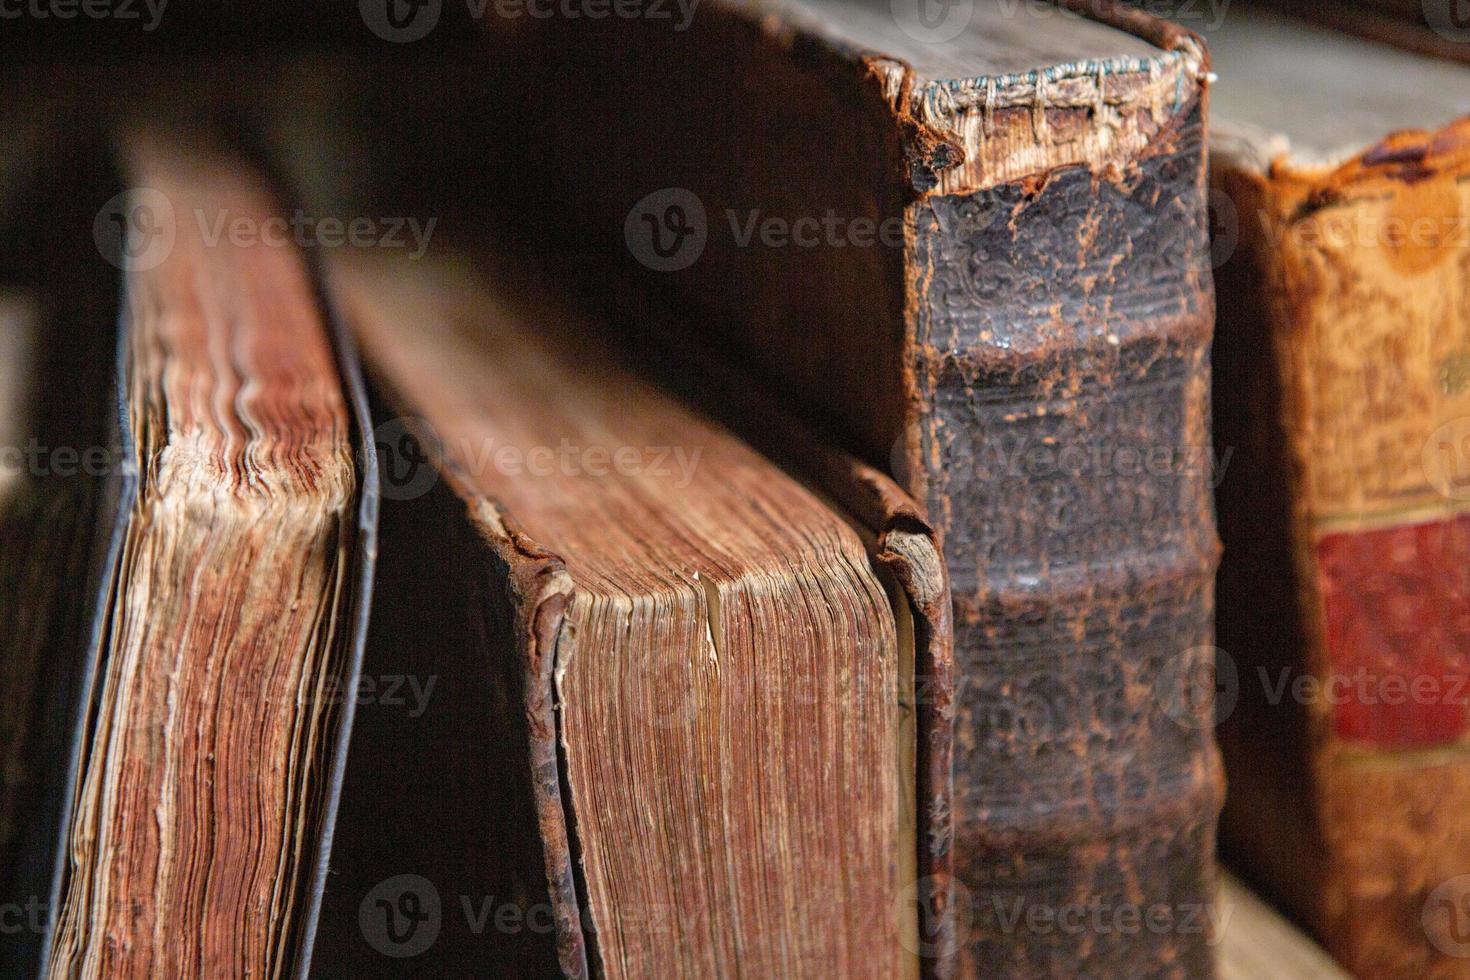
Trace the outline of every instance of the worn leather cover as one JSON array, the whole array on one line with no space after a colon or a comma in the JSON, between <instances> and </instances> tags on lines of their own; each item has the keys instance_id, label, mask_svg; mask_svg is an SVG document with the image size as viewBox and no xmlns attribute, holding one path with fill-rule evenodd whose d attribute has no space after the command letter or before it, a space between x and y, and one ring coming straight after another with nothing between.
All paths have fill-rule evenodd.
<instances>
[{"instance_id":1,"label":"worn leather cover","mask_svg":"<svg viewBox=\"0 0 1470 980\"><path fill-rule=\"evenodd\" d=\"M1066 5L1151 40L1160 50L1152 64L1084 64L999 78L923 80L897 59L781 12L709 2L682 34L662 26L610 23L495 24L497 84L513 107L502 151L525 158L506 170L506 226L580 255L579 279L634 280L674 309L701 345L743 366L833 441L891 475L922 504L943 545L953 588L956 660L953 927L961 942L954 973L964 977L1096 976L1208 977L1215 821L1223 786L1204 706L1179 713L1175 688L1209 677L1215 539L1209 491L1208 350L1213 317L1205 216L1204 132L1207 67L1199 40L1131 8L1089 1ZM658 270L632 254L624 232L648 194L688 191L707 215L707 233L688 267ZM898 221L898 245L767 248L738 240L739 222L828 215Z\"/></svg>"},{"instance_id":2,"label":"worn leather cover","mask_svg":"<svg viewBox=\"0 0 1470 980\"><path fill-rule=\"evenodd\" d=\"M1143 147L1116 172L1081 162L966 193L930 196L913 207L913 367L919 398L917 456L944 541L955 593L957 673L963 679L957 723L957 870L975 905L964 976L1209 976L1213 826L1223 787L1207 724L1170 710L1178 685L1211 668L1212 579L1216 550L1208 488L1208 353L1212 295L1204 245L1203 93L1187 87ZM1118 913L1147 915L1161 906L1171 918L1164 928L1109 929ZM1105 910L1093 926L1070 930L1057 925L1083 907Z\"/></svg>"},{"instance_id":3,"label":"worn leather cover","mask_svg":"<svg viewBox=\"0 0 1470 980\"><path fill-rule=\"evenodd\" d=\"M1209 497L1207 353L1212 319L1210 279L1204 263L1203 97L1189 94L1122 176L1101 174L1083 164L968 194L929 198L915 207L914 281L917 287L913 365L921 401L919 451L929 459L927 498L943 532L955 596L957 671L964 681L959 702L957 868L976 905L966 976L1208 976L1214 820L1223 789L1208 726L1165 710L1176 683L1211 668L1212 579L1216 550ZM1034 908L1049 916L1091 905L1107 910L1168 908L1173 924L1163 929L1067 931L1027 917Z\"/></svg>"},{"instance_id":4,"label":"worn leather cover","mask_svg":"<svg viewBox=\"0 0 1470 980\"><path fill-rule=\"evenodd\" d=\"M1222 836L1231 856L1313 928L1332 953L1358 975L1389 978L1470 976L1465 897L1470 867L1470 768L1467 764L1470 588L1465 581L1470 505L1470 306L1466 285L1470 264L1470 123L1462 120L1436 132L1399 133L1335 165L1310 167L1229 144L1217 155L1213 179L1240 217L1238 243L1221 272L1220 334L1214 367L1223 402L1216 439L1237 448L1219 499L1227 559L1221 569L1220 639L1239 677L1239 707L1220 727L1234 791L1226 807Z\"/></svg>"}]
</instances>

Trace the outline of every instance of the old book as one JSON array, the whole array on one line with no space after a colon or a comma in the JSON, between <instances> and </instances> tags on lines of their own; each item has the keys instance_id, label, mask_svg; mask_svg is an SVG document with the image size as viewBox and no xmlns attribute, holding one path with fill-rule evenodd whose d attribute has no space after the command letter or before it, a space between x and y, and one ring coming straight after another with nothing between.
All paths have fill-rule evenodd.
<instances>
[{"instance_id":1,"label":"old book","mask_svg":"<svg viewBox=\"0 0 1470 980\"><path fill-rule=\"evenodd\" d=\"M1184 707L1177 693L1211 669L1211 589L1217 548L1209 499L1208 348L1212 322L1203 143L1206 58L1196 37L1112 3L950 5L930 19L908 3L709 3L686 20L495 20L495 57L485 59L499 106L492 152L511 161L480 189L504 192L503 220L532 246L570 254L593 304L619 312L597 285L632 280L673 310L685 332L783 395L786 408L900 482L922 502L941 536L954 587L957 665L955 836L931 842L936 860L953 861L952 900L962 976L1208 976L1214 818L1223 792L1205 704ZM1058 927L1089 907L1106 909L1103 926ZM1126 926L1149 908L1170 918L1165 927Z\"/></svg>"},{"instance_id":2,"label":"old book","mask_svg":"<svg viewBox=\"0 0 1470 980\"><path fill-rule=\"evenodd\" d=\"M334 256L331 288L390 404L375 430L384 465L383 566L365 677L391 665L443 694L414 714L385 704L363 709L344 795L341 836L322 923L320 952L345 971L362 975L404 962L439 975L916 977L925 943L914 884L921 829L934 807L919 798L914 666L947 650L948 595L936 546L915 506L881 475L810 446L828 469L825 491L792 478L731 434L628 372L558 289L533 268L510 260L388 257L383 254ZM425 767L425 752L454 753L455 767Z\"/></svg>"},{"instance_id":3,"label":"old book","mask_svg":"<svg viewBox=\"0 0 1470 980\"><path fill-rule=\"evenodd\" d=\"M359 466L360 399L351 399L351 360L328 332L303 255L278 233L284 214L265 181L229 153L194 149L201 135L138 134L123 143L124 190L71 230L124 271L116 395L118 502L115 526L106 529L105 627L87 655L72 717L78 728L57 768L66 775L63 854L43 936L48 976L283 975L307 968L351 711L339 692L354 681L371 572L374 475L370 456ZM68 324L103 336L103 324Z\"/></svg>"},{"instance_id":4,"label":"old book","mask_svg":"<svg viewBox=\"0 0 1470 980\"><path fill-rule=\"evenodd\" d=\"M1470 977L1464 898L1470 879L1470 717L1467 549L1470 545L1470 292L1466 286L1470 260L1470 69L1362 41L1279 16L1239 12L1211 39L1220 72L1213 146L1220 330L1214 357L1217 443L1234 454L1217 498L1227 555L1219 577L1222 684L1235 707L1219 728L1232 788L1223 821L1223 842L1243 872L1300 918L1355 975L1379 977Z\"/></svg>"}]
</instances>

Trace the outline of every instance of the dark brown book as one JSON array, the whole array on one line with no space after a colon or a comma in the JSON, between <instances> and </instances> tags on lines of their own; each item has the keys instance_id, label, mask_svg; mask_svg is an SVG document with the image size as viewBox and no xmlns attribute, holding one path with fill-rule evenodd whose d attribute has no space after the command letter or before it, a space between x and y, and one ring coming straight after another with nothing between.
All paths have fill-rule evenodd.
<instances>
[{"instance_id":1,"label":"dark brown book","mask_svg":"<svg viewBox=\"0 0 1470 980\"><path fill-rule=\"evenodd\" d=\"M733 4L710 1L686 21L497 19L489 23L497 125L491 153L510 160L484 186L504 192L504 222L533 246L566 255L595 308L621 310L616 283L635 282L671 312L677 330L749 372L828 439L891 473L924 505L941 536L954 587L957 671L955 837L931 843L953 864L959 976L1106 975L1204 977L1211 971L1214 821L1223 790L1205 704L1182 705L1180 691L1209 678L1215 539L1209 495L1208 364L1212 298L1205 220L1205 53L1197 37L1110 3L921 5L878 3ZM662 357L658 343L636 345L650 361Z\"/></svg>"},{"instance_id":2,"label":"dark brown book","mask_svg":"<svg viewBox=\"0 0 1470 980\"><path fill-rule=\"evenodd\" d=\"M1226 557L1220 572L1219 642L1226 656L1221 682L1233 706L1219 728L1231 786L1221 830L1227 856L1312 931L1355 975L1386 978L1470 977L1466 895L1470 892L1470 587L1465 579L1470 538L1470 309L1470 68L1355 38L1300 20L1241 9L1211 38L1220 74L1213 145L1220 326L1214 357L1217 443L1233 457L1217 498Z\"/></svg>"},{"instance_id":3,"label":"dark brown book","mask_svg":"<svg viewBox=\"0 0 1470 980\"><path fill-rule=\"evenodd\" d=\"M553 281L520 261L378 255L334 255L331 292L360 341L386 402L376 433L386 479L381 590L367 656L367 676L390 663L444 692L415 717L386 705L360 715L318 948L339 970L363 976L403 964L440 975L915 977L933 941L920 919L920 841L949 819L944 799L917 770L929 753L916 704L915 669L933 674L948 665L948 590L936 545L919 511L886 477L792 433L818 482L804 483L624 367ZM455 763L426 767L426 752Z\"/></svg>"}]
</instances>

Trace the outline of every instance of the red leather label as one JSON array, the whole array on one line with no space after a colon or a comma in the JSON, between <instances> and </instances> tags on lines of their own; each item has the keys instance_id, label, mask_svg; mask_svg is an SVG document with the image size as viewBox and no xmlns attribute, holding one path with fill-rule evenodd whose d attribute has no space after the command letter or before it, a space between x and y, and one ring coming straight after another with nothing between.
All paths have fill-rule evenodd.
<instances>
[{"instance_id":1,"label":"red leather label","mask_svg":"<svg viewBox=\"0 0 1470 980\"><path fill-rule=\"evenodd\" d=\"M1319 694L1328 701L1334 734L1343 739L1384 748L1424 747L1456 742L1470 732L1470 518L1469 514L1441 521L1383 529L1324 535L1316 545L1316 560L1323 606L1330 673Z\"/></svg>"}]
</instances>

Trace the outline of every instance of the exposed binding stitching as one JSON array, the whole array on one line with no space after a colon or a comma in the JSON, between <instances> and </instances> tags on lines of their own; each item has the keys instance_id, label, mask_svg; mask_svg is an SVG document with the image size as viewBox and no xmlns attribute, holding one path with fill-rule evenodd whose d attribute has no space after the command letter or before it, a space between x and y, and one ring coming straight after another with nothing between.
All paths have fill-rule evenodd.
<instances>
[{"instance_id":1,"label":"exposed binding stitching","mask_svg":"<svg viewBox=\"0 0 1470 980\"><path fill-rule=\"evenodd\" d=\"M1161 124L1168 114L1164 107L1158 85L1159 69L1156 64L1151 64L1149 68L1149 79L1148 90L1152 95L1151 114L1156 124Z\"/></svg>"},{"instance_id":2,"label":"exposed binding stitching","mask_svg":"<svg viewBox=\"0 0 1470 980\"><path fill-rule=\"evenodd\" d=\"M1052 138L1052 123L1047 110L1086 108L1096 124L1107 124L1109 107L1122 114L1135 107L1147 112L1155 122L1162 125L1172 111L1178 111L1187 95L1188 79L1203 72L1201 51L1197 45L1185 44L1154 59L1122 58L1069 64L1025 72L957 80L917 87L912 96L914 115L941 125L968 110L980 109L982 138L989 138L997 132L996 110L1021 109L1029 112L1033 140L1041 144ZM1166 71L1176 71L1172 92L1167 90Z\"/></svg>"},{"instance_id":3,"label":"exposed binding stitching","mask_svg":"<svg viewBox=\"0 0 1470 980\"><path fill-rule=\"evenodd\" d=\"M1033 138L1038 142L1045 142L1049 131L1045 112L1046 102L1046 72L1036 74L1035 96L1031 109L1031 115Z\"/></svg>"},{"instance_id":4,"label":"exposed binding stitching","mask_svg":"<svg viewBox=\"0 0 1470 980\"><path fill-rule=\"evenodd\" d=\"M1166 69L1177 67L1181 71L1177 96L1182 100L1186 77L1200 74L1200 63L1192 47L1163 53L1158 59L1114 59L1103 61L1075 63L1026 72L952 80L941 83L916 86L914 97L919 104L944 89L956 109L979 107L992 97L997 107L1029 106L1035 97L1038 76L1044 75L1052 105L1072 108L1089 106L1097 100L1098 79L1106 75L1119 76L1146 75L1150 82L1156 82ZM1127 86L1119 86L1124 92L1104 97L1106 104L1117 106L1133 104L1139 101L1137 93L1128 94Z\"/></svg>"},{"instance_id":5,"label":"exposed binding stitching","mask_svg":"<svg viewBox=\"0 0 1470 980\"><path fill-rule=\"evenodd\" d=\"M947 114L952 114L957 108L954 101L953 93L945 89L941 88L935 90L935 107L941 112Z\"/></svg>"},{"instance_id":6,"label":"exposed binding stitching","mask_svg":"<svg viewBox=\"0 0 1470 980\"><path fill-rule=\"evenodd\" d=\"M1174 112L1181 107L1185 98L1185 84L1186 76L1205 79L1212 84L1215 78L1214 73L1203 68L1207 60L1203 49L1194 37L1183 37L1175 50L1181 57L1184 69L1176 79L1176 87Z\"/></svg>"}]
</instances>

